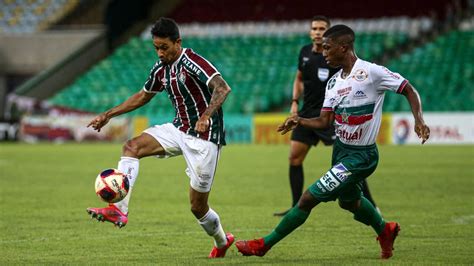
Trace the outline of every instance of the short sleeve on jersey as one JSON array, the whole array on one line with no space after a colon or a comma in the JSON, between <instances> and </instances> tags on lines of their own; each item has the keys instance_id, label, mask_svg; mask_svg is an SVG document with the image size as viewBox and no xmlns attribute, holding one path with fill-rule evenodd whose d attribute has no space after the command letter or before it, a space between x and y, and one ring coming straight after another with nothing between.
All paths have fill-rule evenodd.
<instances>
[{"instance_id":1,"label":"short sleeve on jersey","mask_svg":"<svg viewBox=\"0 0 474 266\"><path fill-rule=\"evenodd\" d=\"M196 53L191 49L186 49L185 54L185 58L182 60L188 72L189 73L203 83L207 85L214 76L220 74L216 68L207 60L203 57Z\"/></svg>"},{"instance_id":2,"label":"short sleeve on jersey","mask_svg":"<svg viewBox=\"0 0 474 266\"><path fill-rule=\"evenodd\" d=\"M304 48L305 47L301 48L298 59L298 69L299 71L303 71L303 52Z\"/></svg>"},{"instance_id":3,"label":"short sleeve on jersey","mask_svg":"<svg viewBox=\"0 0 474 266\"><path fill-rule=\"evenodd\" d=\"M143 90L148 93L154 93L161 92L163 89L163 83L161 79L164 77L164 69L163 65L158 62L153 66L151 70L148 78L144 85Z\"/></svg>"},{"instance_id":4,"label":"short sleeve on jersey","mask_svg":"<svg viewBox=\"0 0 474 266\"><path fill-rule=\"evenodd\" d=\"M386 67L373 64L371 68L371 73L372 79L375 85L378 90L386 91L387 90L392 91L397 93L401 93L405 87L408 81L404 78L398 73L393 72L386 68Z\"/></svg>"}]
</instances>

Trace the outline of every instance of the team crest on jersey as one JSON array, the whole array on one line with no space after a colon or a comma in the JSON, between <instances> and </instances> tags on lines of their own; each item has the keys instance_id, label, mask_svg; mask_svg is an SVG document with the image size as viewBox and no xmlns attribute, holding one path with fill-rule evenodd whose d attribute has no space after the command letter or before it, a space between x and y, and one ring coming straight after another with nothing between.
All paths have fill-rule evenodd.
<instances>
[{"instance_id":1,"label":"team crest on jersey","mask_svg":"<svg viewBox=\"0 0 474 266\"><path fill-rule=\"evenodd\" d=\"M163 77L161 80L163 86L167 86L167 83L168 81L166 77Z\"/></svg>"},{"instance_id":2,"label":"team crest on jersey","mask_svg":"<svg viewBox=\"0 0 474 266\"><path fill-rule=\"evenodd\" d=\"M329 77L329 69L325 68L318 68L318 77L322 82L326 81Z\"/></svg>"},{"instance_id":3,"label":"team crest on jersey","mask_svg":"<svg viewBox=\"0 0 474 266\"><path fill-rule=\"evenodd\" d=\"M178 78L181 82L182 83L184 84L186 80L186 73L183 71L182 71L178 74Z\"/></svg>"},{"instance_id":4,"label":"team crest on jersey","mask_svg":"<svg viewBox=\"0 0 474 266\"><path fill-rule=\"evenodd\" d=\"M341 114L342 120L343 122L348 123L349 121L349 114L347 113L345 108L344 108Z\"/></svg>"},{"instance_id":5,"label":"team crest on jersey","mask_svg":"<svg viewBox=\"0 0 474 266\"><path fill-rule=\"evenodd\" d=\"M353 76L355 80L360 82L365 80L366 78L367 80L368 75L366 71L362 69L358 69L357 71L356 69L354 76Z\"/></svg>"}]
</instances>

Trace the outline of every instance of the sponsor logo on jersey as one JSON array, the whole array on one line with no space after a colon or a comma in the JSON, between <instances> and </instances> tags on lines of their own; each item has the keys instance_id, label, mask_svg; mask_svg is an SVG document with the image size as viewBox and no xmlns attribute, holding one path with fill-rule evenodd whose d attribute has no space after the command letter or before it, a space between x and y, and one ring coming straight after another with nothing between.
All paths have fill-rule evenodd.
<instances>
[{"instance_id":1,"label":"sponsor logo on jersey","mask_svg":"<svg viewBox=\"0 0 474 266\"><path fill-rule=\"evenodd\" d=\"M362 128L352 133L349 132L343 129L338 129L337 128L336 133L339 137L340 138L349 141L360 140L362 136L363 131Z\"/></svg>"},{"instance_id":2,"label":"sponsor logo on jersey","mask_svg":"<svg viewBox=\"0 0 474 266\"><path fill-rule=\"evenodd\" d=\"M354 94L354 98L363 99L363 98L367 98L366 94L362 91L358 90L360 91L358 91Z\"/></svg>"},{"instance_id":3,"label":"sponsor logo on jersey","mask_svg":"<svg viewBox=\"0 0 474 266\"><path fill-rule=\"evenodd\" d=\"M340 96L348 95L352 90L352 89L351 85L350 87L343 88L338 90L337 93Z\"/></svg>"},{"instance_id":4,"label":"sponsor logo on jersey","mask_svg":"<svg viewBox=\"0 0 474 266\"><path fill-rule=\"evenodd\" d=\"M334 77L330 79L327 85L327 90L331 90L334 86L336 82L336 80Z\"/></svg>"},{"instance_id":5,"label":"sponsor logo on jersey","mask_svg":"<svg viewBox=\"0 0 474 266\"><path fill-rule=\"evenodd\" d=\"M317 72L319 80L323 82L327 80L329 77L329 69L325 68L318 68L318 74Z\"/></svg>"},{"instance_id":6,"label":"sponsor logo on jersey","mask_svg":"<svg viewBox=\"0 0 474 266\"><path fill-rule=\"evenodd\" d=\"M368 75L366 71L362 69L357 69L359 70L356 70L354 75L353 78L357 81L361 82L365 80L366 78L367 80Z\"/></svg>"},{"instance_id":7,"label":"sponsor logo on jersey","mask_svg":"<svg viewBox=\"0 0 474 266\"><path fill-rule=\"evenodd\" d=\"M332 191L340 185L340 183L335 176L334 176L329 172L319 179L319 181L323 187L327 189L328 191Z\"/></svg>"},{"instance_id":8,"label":"sponsor logo on jersey","mask_svg":"<svg viewBox=\"0 0 474 266\"><path fill-rule=\"evenodd\" d=\"M342 182L344 182L352 173L349 171L347 169L342 163L338 163L340 164L335 165L331 170L338 179Z\"/></svg>"},{"instance_id":9,"label":"sponsor logo on jersey","mask_svg":"<svg viewBox=\"0 0 474 266\"><path fill-rule=\"evenodd\" d=\"M202 73L200 69L193 63L185 57L183 56L181 61L190 69L195 73L197 74L195 75L200 75Z\"/></svg>"}]
</instances>

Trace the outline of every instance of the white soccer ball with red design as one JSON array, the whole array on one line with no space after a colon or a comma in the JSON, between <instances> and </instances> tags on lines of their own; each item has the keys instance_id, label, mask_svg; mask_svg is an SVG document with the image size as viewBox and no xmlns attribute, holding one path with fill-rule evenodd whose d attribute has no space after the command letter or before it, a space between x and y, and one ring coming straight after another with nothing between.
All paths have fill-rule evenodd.
<instances>
[{"instance_id":1,"label":"white soccer ball with red design","mask_svg":"<svg viewBox=\"0 0 474 266\"><path fill-rule=\"evenodd\" d=\"M128 193L129 189L129 181L127 177L122 173L115 169L106 169L99 174L96 179L95 184L95 190L97 195L104 201L110 203L115 203L120 201L124 199Z\"/></svg>"}]
</instances>

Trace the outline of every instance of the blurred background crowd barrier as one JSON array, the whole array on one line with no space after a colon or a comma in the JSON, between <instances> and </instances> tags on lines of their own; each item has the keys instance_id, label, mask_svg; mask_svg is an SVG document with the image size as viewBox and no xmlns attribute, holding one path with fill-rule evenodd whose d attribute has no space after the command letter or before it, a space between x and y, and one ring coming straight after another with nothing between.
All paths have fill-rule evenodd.
<instances>
[{"instance_id":1,"label":"blurred background crowd barrier","mask_svg":"<svg viewBox=\"0 0 474 266\"><path fill-rule=\"evenodd\" d=\"M192 0L139 0L135 1L115 0L0 0L0 141L122 141L137 134L150 125L173 121L174 111L165 94L160 94L147 105L114 121L104 132L97 134L85 127L94 115L120 103L132 94L141 89L157 57L151 44L149 29L154 21L161 16L173 17L180 25L184 48L188 46L214 63L233 90L224 105L227 138L229 143L249 143L270 144L287 143L289 136L279 136L274 129L288 114L299 49L309 42L308 33L311 16L325 15L331 18L333 25L342 23L351 26L356 32L356 49L360 58L384 65L407 78L421 93L427 123L433 128L430 143L449 144L474 143L474 24L472 0L430 1L417 6L416 1L340 1L335 9L333 4L316 1L288 0L273 1L269 0L242 1ZM404 98L387 92L384 107L385 113L378 142L382 144L409 144L418 143L413 131L413 123L408 104Z\"/></svg>"}]
</instances>

